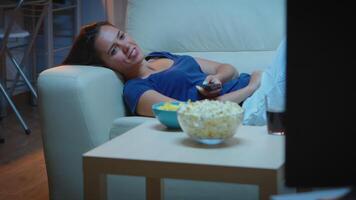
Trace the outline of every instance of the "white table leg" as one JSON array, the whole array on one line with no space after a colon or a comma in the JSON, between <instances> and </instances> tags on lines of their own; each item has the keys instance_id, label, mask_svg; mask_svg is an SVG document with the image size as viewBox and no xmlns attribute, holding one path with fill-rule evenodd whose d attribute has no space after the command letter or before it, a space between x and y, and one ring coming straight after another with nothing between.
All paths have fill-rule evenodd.
<instances>
[{"instance_id":1,"label":"white table leg","mask_svg":"<svg viewBox=\"0 0 356 200\"><path fill-rule=\"evenodd\" d=\"M146 199L149 200L163 200L164 198L164 185L163 180L158 178L154 178L146 177Z\"/></svg>"},{"instance_id":2,"label":"white table leg","mask_svg":"<svg viewBox=\"0 0 356 200\"><path fill-rule=\"evenodd\" d=\"M277 184L278 183L274 183L270 182L272 183L268 184L267 183L262 185L259 185L259 199L262 200L270 200L270 196L273 195L277 194L278 193Z\"/></svg>"},{"instance_id":3,"label":"white table leg","mask_svg":"<svg viewBox=\"0 0 356 200\"><path fill-rule=\"evenodd\" d=\"M84 199L87 200L106 200L107 198L107 185L106 174L103 174L99 172L95 166L96 165L92 165L92 163L88 163L86 164L84 160L83 167L83 174L84 184L83 182L84 190Z\"/></svg>"},{"instance_id":4,"label":"white table leg","mask_svg":"<svg viewBox=\"0 0 356 200\"><path fill-rule=\"evenodd\" d=\"M259 199L262 200L270 200L270 197L273 195L278 194L278 193L281 188L284 181L284 169L283 167L281 168L273 173L272 173L265 177L263 179L259 184Z\"/></svg>"}]
</instances>

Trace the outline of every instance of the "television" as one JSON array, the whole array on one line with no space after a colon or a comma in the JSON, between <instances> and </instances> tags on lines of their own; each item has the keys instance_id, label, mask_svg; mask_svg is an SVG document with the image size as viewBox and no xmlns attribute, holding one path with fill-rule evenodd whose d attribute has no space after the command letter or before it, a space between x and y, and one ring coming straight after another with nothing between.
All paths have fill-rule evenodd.
<instances>
[{"instance_id":1,"label":"television","mask_svg":"<svg viewBox=\"0 0 356 200\"><path fill-rule=\"evenodd\" d=\"M290 0L286 2L287 30L287 71L286 94L286 131L285 171L286 185L292 187L318 188L351 187L351 199L356 199L355 193L356 179L356 133L356 73L353 72L356 67L356 48L355 13L354 8L349 1L314 1L300 0L294 1Z\"/></svg>"}]
</instances>

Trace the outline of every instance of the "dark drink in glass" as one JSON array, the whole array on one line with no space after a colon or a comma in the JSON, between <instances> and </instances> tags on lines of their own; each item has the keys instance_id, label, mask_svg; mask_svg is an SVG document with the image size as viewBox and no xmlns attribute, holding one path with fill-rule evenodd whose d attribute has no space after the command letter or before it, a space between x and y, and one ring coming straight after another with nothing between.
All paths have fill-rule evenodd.
<instances>
[{"instance_id":1,"label":"dark drink in glass","mask_svg":"<svg viewBox=\"0 0 356 200\"><path fill-rule=\"evenodd\" d=\"M286 117L285 116L285 112L281 111L279 111L267 110L266 115L267 113L267 124L268 132L269 134L278 135L284 135L285 133L285 121Z\"/></svg>"}]
</instances>

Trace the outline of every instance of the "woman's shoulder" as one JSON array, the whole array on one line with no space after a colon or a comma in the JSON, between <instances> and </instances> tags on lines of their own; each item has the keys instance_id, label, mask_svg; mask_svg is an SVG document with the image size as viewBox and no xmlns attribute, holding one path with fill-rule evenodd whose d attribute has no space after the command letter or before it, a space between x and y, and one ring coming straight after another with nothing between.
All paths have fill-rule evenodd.
<instances>
[{"instance_id":1,"label":"woman's shoulder","mask_svg":"<svg viewBox=\"0 0 356 200\"><path fill-rule=\"evenodd\" d=\"M151 82L147 79L135 78L136 79L131 79L126 81L123 89L125 95L128 91L132 91L141 90L143 88L152 88L153 86Z\"/></svg>"},{"instance_id":2,"label":"woman's shoulder","mask_svg":"<svg viewBox=\"0 0 356 200\"><path fill-rule=\"evenodd\" d=\"M132 78L134 79L130 79L125 82L124 87L131 85L142 84L146 82L146 79L138 78Z\"/></svg>"},{"instance_id":3,"label":"woman's shoulder","mask_svg":"<svg viewBox=\"0 0 356 200\"><path fill-rule=\"evenodd\" d=\"M179 55L177 55L173 53L166 51L155 51L150 53L144 58L147 60L154 58L167 58L174 59L179 58Z\"/></svg>"}]
</instances>

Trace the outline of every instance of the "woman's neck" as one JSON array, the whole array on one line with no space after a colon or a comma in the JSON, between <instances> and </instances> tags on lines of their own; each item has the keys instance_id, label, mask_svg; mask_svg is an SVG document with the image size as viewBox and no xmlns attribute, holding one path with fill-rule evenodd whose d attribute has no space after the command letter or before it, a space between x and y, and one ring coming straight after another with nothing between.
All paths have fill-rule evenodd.
<instances>
[{"instance_id":1,"label":"woman's neck","mask_svg":"<svg viewBox=\"0 0 356 200\"><path fill-rule=\"evenodd\" d=\"M125 76L127 80L133 79L136 78L145 78L149 76L151 74L155 72L155 70L148 61L144 60L138 65L140 66L136 67L132 66L132 70L131 69ZM133 69L137 69L135 70L133 70Z\"/></svg>"},{"instance_id":2,"label":"woman's neck","mask_svg":"<svg viewBox=\"0 0 356 200\"><path fill-rule=\"evenodd\" d=\"M150 75L154 73L156 73L165 70L169 68L173 65L173 61L169 59L153 59L146 61L147 60L143 60L138 67L134 67L132 68L137 70L133 71L135 70L130 70L126 77L129 79L138 78L146 78Z\"/></svg>"}]
</instances>

